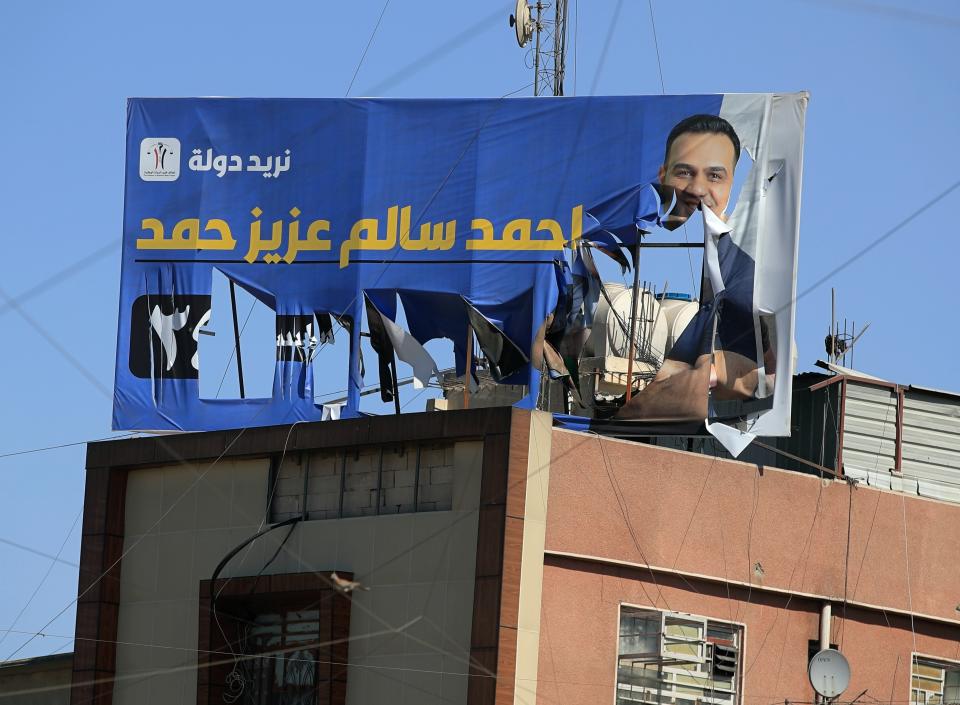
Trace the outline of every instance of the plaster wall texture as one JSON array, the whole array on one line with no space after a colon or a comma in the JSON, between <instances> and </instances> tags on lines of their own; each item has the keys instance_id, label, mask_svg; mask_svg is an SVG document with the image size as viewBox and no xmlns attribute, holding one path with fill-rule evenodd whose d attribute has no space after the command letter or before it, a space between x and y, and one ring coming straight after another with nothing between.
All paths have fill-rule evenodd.
<instances>
[{"instance_id":1,"label":"plaster wall texture","mask_svg":"<svg viewBox=\"0 0 960 705\"><path fill-rule=\"evenodd\" d=\"M782 701L813 702L814 694L807 677L808 641L818 639L820 601L733 587L728 595L725 585L658 574L655 582L646 570L586 563L572 559L548 557L545 569L541 630L538 704L556 704L573 705L614 701L616 673L618 620L621 604L685 612L743 625L745 649L742 703L761 705ZM839 645L851 664L852 678L845 694L851 698L865 689L877 699L906 703L910 702L910 659L913 652L946 661L960 662L960 628L915 619L916 643L909 618L848 606L844 620L842 610L835 609L830 641Z\"/></svg>"},{"instance_id":2,"label":"plaster wall texture","mask_svg":"<svg viewBox=\"0 0 960 705\"><path fill-rule=\"evenodd\" d=\"M546 549L654 565L739 582L842 600L845 594L852 601L923 614L960 623L960 561L960 505L874 489L787 471L608 439L598 437L563 431L554 431ZM848 515L850 543L847 561Z\"/></svg>"},{"instance_id":3,"label":"plaster wall texture","mask_svg":"<svg viewBox=\"0 0 960 705\"><path fill-rule=\"evenodd\" d=\"M465 703L469 660L482 456L482 442L459 442L451 447L450 462L454 478L452 511L331 519L301 522L264 574L339 570L353 572L354 578L372 589L355 593L351 611L347 703L438 703L445 699ZM261 459L131 470L127 487L114 705L196 704L196 659L200 580L209 579L221 557L260 529L265 516L269 484L269 460ZM279 528L238 553L219 577L257 575L280 545L287 531ZM402 633L394 630L413 621Z\"/></svg>"},{"instance_id":4,"label":"plaster wall texture","mask_svg":"<svg viewBox=\"0 0 960 705\"><path fill-rule=\"evenodd\" d=\"M690 613L745 626L744 703L813 699L806 675L808 640L818 639L819 613L825 597L834 602L832 641L841 645L855 675L847 692L855 694L868 687L874 697L907 702L911 652L948 660L960 660L960 561L960 506L789 472L564 431L553 432L541 621L538 703L609 702L614 697L619 608L620 603ZM912 631L910 618L888 610L910 611L915 612ZM842 608L845 591L853 605ZM847 561L848 511L850 541Z\"/></svg>"}]
</instances>

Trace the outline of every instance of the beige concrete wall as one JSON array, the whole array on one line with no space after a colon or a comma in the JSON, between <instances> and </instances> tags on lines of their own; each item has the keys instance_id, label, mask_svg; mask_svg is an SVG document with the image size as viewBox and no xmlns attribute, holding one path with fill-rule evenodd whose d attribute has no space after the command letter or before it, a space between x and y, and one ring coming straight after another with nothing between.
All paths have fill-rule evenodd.
<instances>
[{"instance_id":1,"label":"beige concrete wall","mask_svg":"<svg viewBox=\"0 0 960 705\"><path fill-rule=\"evenodd\" d=\"M347 702L360 704L466 702L466 676L468 666L482 453L481 442L457 443L453 450L454 492L452 511L301 522L266 573L348 570L371 590L355 593L351 614L351 636ZM118 642L114 705L195 703L199 581L210 578L218 562L229 551L257 531L265 515L269 465L266 459L195 466L178 466L129 472ZM219 577L257 575L287 532L280 529L260 539L233 559ZM415 619L403 633L388 633Z\"/></svg>"},{"instance_id":2,"label":"beige concrete wall","mask_svg":"<svg viewBox=\"0 0 960 705\"><path fill-rule=\"evenodd\" d=\"M531 414L525 492L521 571L518 616L514 702L518 705L533 705L537 699L541 601L543 582L544 554L548 509L552 432L552 414L537 411Z\"/></svg>"},{"instance_id":3,"label":"beige concrete wall","mask_svg":"<svg viewBox=\"0 0 960 705\"><path fill-rule=\"evenodd\" d=\"M121 589L114 705L146 705L196 702L196 663L199 581L210 578L218 562L226 553L256 531L264 516L269 468L267 459L232 462L221 461L215 465L186 465L131 471L128 476L125 516L124 558L121 564ZM256 574L263 561L263 546L254 546L250 552L236 557L226 574Z\"/></svg>"}]
</instances>

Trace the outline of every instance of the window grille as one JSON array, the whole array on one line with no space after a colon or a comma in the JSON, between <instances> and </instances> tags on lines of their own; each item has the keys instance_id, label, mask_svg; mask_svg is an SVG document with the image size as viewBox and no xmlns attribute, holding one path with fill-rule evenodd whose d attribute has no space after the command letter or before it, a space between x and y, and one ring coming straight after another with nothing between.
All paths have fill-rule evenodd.
<instances>
[{"instance_id":1,"label":"window grille","mask_svg":"<svg viewBox=\"0 0 960 705\"><path fill-rule=\"evenodd\" d=\"M741 657L743 648L741 627L693 615L622 606L621 610L618 654L617 705L644 703L652 705L698 705L703 702L718 705L736 705L740 702Z\"/></svg>"},{"instance_id":2,"label":"window grille","mask_svg":"<svg viewBox=\"0 0 960 705\"><path fill-rule=\"evenodd\" d=\"M916 705L960 705L960 664L940 661L917 656L915 653L912 658L911 679L911 704Z\"/></svg>"}]
</instances>

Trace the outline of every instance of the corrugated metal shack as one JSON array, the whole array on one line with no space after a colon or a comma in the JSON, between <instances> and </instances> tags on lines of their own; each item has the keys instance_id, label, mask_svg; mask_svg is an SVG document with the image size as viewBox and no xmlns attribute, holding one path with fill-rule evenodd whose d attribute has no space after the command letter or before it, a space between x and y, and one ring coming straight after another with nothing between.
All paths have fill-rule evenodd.
<instances>
[{"instance_id":1,"label":"corrugated metal shack","mask_svg":"<svg viewBox=\"0 0 960 705\"><path fill-rule=\"evenodd\" d=\"M776 448L780 453L753 445L743 452L739 460L815 474L818 470L807 463L821 465L841 475L878 488L960 503L960 394L912 385L902 385L838 366L822 364L831 372L809 372L796 375L794 379L791 437L758 439L763 443ZM720 445L709 439L663 439L657 444L682 448L720 457L729 457ZM790 458L785 453L802 458L806 463Z\"/></svg>"}]
</instances>

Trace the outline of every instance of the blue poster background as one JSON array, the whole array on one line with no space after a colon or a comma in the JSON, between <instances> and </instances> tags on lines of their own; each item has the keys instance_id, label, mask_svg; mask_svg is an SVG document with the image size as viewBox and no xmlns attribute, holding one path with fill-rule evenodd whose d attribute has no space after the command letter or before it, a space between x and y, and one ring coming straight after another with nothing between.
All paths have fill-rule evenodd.
<instances>
[{"instance_id":1,"label":"blue poster background","mask_svg":"<svg viewBox=\"0 0 960 705\"><path fill-rule=\"evenodd\" d=\"M538 329L557 303L559 271L570 250L556 247L545 221L556 221L567 244L575 232L576 208L602 203L656 180L668 132L682 118L699 113L719 114L723 95L699 96L405 100L369 99L130 99L128 109L122 272L113 421L114 429L207 430L320 419L321 411L313 402L312 365L278 357L272 398L236 400L200 399L198 376L208 371L189 367L201 312L208 306L214 267L283 316L327 313L360 321L365 291L385 315L393 316L399 294L411 333L420 340L450 337L462 371L467 323L464 298L497 325L529 356ZM350 390L345 416L357 414L361 381L356 356L342 375ZM489 221L498 249L474 249L466 243L483 239L482 230L470 226L477 220ZM539 374L534 364L510 379L535 390L522 404L532 405ZM419 240L422 225L454 222L452 230L429 231L450 238L430 244ZM528 219L534 231L528 238L510 227ZM376 237L368 229L350 233L364 219L378 223ZM359 324L351 329L351 351L359 349ZM251 232L258 221L260 245L251 248ZM291 253L290 241L312 244Z\"/></svg>"}]
</instances>

